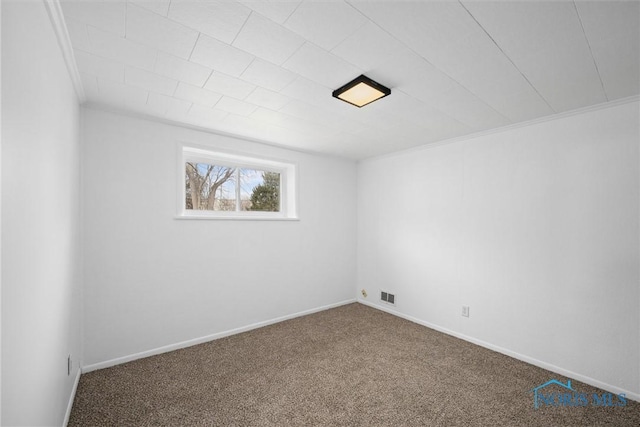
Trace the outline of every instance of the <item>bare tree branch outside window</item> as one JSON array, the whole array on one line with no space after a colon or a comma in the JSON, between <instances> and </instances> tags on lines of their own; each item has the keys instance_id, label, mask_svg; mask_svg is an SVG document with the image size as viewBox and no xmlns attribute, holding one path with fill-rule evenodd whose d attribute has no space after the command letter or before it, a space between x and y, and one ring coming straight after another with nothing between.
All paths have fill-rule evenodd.
<instances>
[{"instance_id":1,"label":"bare tree branch outside window","mask_svg":"<svg viewBox=\"0 0 640 427\"><path fill-rule=\"evenodd\" d=\"M211 210L220 211L235 210L235 175L236 177L235 168L199 163L186 162L185 167L185 182L186 190L185 205L186 209L199 210Z\"/></svg>"}]
</instances>

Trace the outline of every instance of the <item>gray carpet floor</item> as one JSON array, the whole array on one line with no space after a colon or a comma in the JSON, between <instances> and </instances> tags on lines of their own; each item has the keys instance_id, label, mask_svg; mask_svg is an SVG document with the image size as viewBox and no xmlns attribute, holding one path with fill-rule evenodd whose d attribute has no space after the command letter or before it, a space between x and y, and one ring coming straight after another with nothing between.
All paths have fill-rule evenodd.
<instances>
[{"instance_id":1,"label":"gray carpet floor","mask_svg":"<svg viewBox=\"0 0 640 427\"><path fill-rule=\"evenodd\" d=\"M68 426L499 426L640 426L640 404L630 401L623 407L580 406L572 407L543 406L535 410L531 389L553 378L566 383L567 378L360 304L351 304L188 348L140 360L82 375ZM573 389L589 395L603 391L573 380Z\"/></svg>"}]
</instances>

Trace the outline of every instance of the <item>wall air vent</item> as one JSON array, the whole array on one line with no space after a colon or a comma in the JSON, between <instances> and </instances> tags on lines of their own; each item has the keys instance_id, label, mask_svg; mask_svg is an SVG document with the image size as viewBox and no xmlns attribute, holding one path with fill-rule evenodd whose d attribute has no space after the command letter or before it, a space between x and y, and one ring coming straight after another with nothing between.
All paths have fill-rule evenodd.
<instances>
[{"instance_id":1,"label":"wall air vent","mask_svg":"<svg viewBox=\"0 0 640 427\"><path fill-rule=\"evenodd\" d=\"M385 302L389 304L395 305L395 295L384 291L381 291L381 298L380 296L381 301Z\"/></svg>"}]
</instances>

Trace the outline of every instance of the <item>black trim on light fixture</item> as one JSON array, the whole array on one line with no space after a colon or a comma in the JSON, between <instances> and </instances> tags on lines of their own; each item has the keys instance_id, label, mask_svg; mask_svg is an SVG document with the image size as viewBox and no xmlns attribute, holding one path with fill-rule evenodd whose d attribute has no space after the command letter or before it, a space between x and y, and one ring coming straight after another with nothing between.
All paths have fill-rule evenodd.
<instances>
[{"instance_id":1,"label":"black trim on light fixture","mask_svg":"<svg viewBox=\"0 0 640 427\"><path fill-rule=\"evenodd\" d=\"M376 82L369 78L364 75L360 75L360 76L339 88L333 91L332 96L343 101L360 108L373 102L383 98L391 94L391 89L388 88ZM363 83L368 86L382 93L382 96L366 103L362 105L358 105L339 97L340 95L361 83Z\"/></svg>"}]
</instances>

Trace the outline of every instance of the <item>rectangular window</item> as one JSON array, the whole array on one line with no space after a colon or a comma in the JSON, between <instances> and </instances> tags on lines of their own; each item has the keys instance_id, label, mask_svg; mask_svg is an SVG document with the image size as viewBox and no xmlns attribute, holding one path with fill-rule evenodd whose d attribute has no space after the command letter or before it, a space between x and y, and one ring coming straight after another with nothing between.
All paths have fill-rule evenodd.
<instances>
[{"instance_id":1,"label":"rectangular window","mask_svg":"<svg viewBox=\"0 0 640 427\"><path fill-rule=\"evenodd\" d=\"M189 218L270 219L296 219L295 165L288 163L236 154L212 151L200 148L182 146L179 172L181 181L179 195L179 216Z\"/></svg>"}]
</instances>

